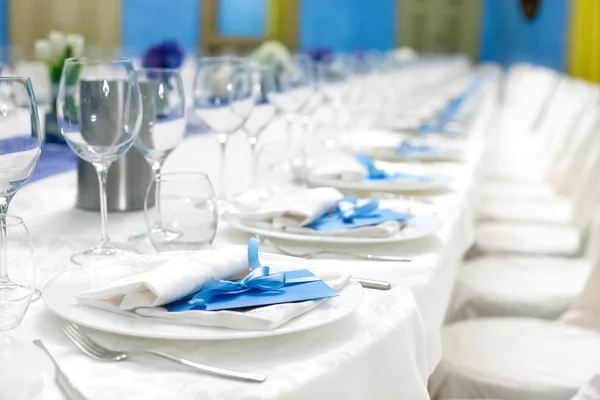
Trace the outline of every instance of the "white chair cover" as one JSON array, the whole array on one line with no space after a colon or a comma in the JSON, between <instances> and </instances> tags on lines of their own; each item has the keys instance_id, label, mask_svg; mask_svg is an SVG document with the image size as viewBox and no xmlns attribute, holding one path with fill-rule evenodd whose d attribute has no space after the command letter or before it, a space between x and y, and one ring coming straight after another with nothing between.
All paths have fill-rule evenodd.
<instances>
[{"instance_id":1,"label":"white chair cover","mask_svg":"<svg viewBox=\"0 0 600 400\"><path fill-rule=\"evenodd\" d=\"M431 399L470 398L493 398L517 400L559 400L573 398L591 377L600 373L600 262L596 262L582 291L570 310L558 321L549 321L531 318L488 318L463 321L446 326L442 333L443 359L429 381ZM557 235L553 236L539 229L539 223L537 230L528 227L531 237L524 234L525 229L506 229L504 240L511 234L528 243L520 246L533 248L536 240L546 250L551 251L553 246L563 246L561 250L567 249ZM590 151L583 164L596 166L599 157ZM597 182L588 181L587 191L581 190L588 195L590 188L596 189ZM576 217L577 221L571 228L576 231L576 225L582 224L583 217ZM593 205L596 196L584 196ZM595 235L599 219L594 220ZM594 243L594 251L598 251L599 245ZM488 275L489 279L501 279ZM565 233L563 240L570 239ZM532 283L531 291L537 290ZM511 284L505 280L504 285Z\"/></svg>"},{"instance_id":2,"label":"white chair cover","mask_svg":"<svg viewBox=\"0 0 600 400\"><path fill-rule=\"evenodd\" d=\"M594 376L585 384L581 387L577 393L571 400L600 400L600 374Z\"/></svg>"}]
</instances>

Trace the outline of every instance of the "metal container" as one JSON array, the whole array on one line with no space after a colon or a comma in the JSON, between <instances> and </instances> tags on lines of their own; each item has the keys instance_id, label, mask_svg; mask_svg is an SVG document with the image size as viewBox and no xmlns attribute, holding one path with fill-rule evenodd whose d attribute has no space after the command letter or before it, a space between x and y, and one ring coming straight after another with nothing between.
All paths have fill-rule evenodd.
<instances>
[{"instance_id":1,"label":"metal container","mask_svg":"<svg viewBox=\"0 0 600 400\"><path fill-rule=\"evenodd\" d=\"M142 210L144 206L144 201L147 188L153 177L153 173L148 163L136 148L131 148L123 157L112 164L109 170L107 182L107 205L109 211L125 211ZM79 158L78 163L78 176L77 207L88 210L100 210L99 185L96 170L91 164ZM102 108L101 112L114 118L104 118L102 123L86 124L85 121L90 121L85 115L90 113L83 103L81 108L82 120L82 136L95 135L101 141L102 136L96 133L111 129L122 129L113 122L121 120L123 106L112 99ZM155 119L155 106L146 107L145 100L142 105L144 110L140 130L151 130ZM115 89L124 91L125 81L108 81L110 86L116 85ZM81 90L89 90L82 80ZM97 101L103 101L103 97L99 97ZM141 90L148 90L141 85ZM101 108L96 106L96 110Z\"/></svg>"}]
</instances>

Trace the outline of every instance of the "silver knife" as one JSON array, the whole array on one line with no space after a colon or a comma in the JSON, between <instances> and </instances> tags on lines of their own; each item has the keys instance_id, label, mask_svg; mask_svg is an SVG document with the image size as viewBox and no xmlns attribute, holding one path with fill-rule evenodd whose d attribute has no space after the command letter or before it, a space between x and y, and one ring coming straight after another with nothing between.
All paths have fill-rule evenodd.
<instances>
[{"instance_id":1,"label":"silver knife","mask_svg":"<svg viewBox=\"0 0 600 400\"><path fill-rule=\"evenodd\" d=\"M391 283L387 281L385 281L370 279L355 277L353 278L364 287L364 288L382 290L390 290L391 288Z\"/></svg>"},{"instance_id":2,"label":"silver knife","mask_svg":"<svg viewBox=\"0 0 600 400\"><path fill-rule=\"evenodd\" d=\"M76 387L75 388L68 378L62 371L59 367L56 361L40 339L37 339L33 341L34 346L35 345L45 352L49 357L54 365L56 372L56 381L59 387L68 400L88 400Z\"/></svg>"}]
</instances>

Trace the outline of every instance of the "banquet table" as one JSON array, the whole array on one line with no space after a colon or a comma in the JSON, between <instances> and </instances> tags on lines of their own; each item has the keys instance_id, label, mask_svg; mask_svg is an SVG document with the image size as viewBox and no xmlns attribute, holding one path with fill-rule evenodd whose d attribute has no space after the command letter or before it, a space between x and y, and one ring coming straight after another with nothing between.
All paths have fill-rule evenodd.
<instances>
[{"instance_id":1,"label":"banquet table","mask_svg":"<svg viewBox=\"0 0 600 400\"><path fill-rule=\"evenodd\" d=\"M453 175L451 190L426 196L425 201L443 221L443 229L432 237L388 245L355 247L353 251L409 256L412 262L383 262L336 258L321 258L307 261L311 267L347 271L358 276L391 281L392 289L388 291L366 290L363 304L345 319L308 331L260 339L229 341L171 341L132 338L94 331L92 336L109 347L158 349L213 366L266 374L269 378L262 384L240 382L201 374L168 362L142 357L118 363L99 362L84 356L59 330L66 322L51 313L42 300L32 304L21 325L10 334L23 339L41 338L74 384L90 399L137 399L160 398L196 399L428 399L427 380L441 358L440 333L458 265L472 243L473 210L476 206L478 173L485 145L485 131L497 115L491 94L471 126L468 162L457 165L441 164L435 167ZM75 170L61 169L58 174L43 176L21 188L11 206L11 213L23 217L30 230L36 250L39 288L54 275L73 266L68 259L74 251L95 243L100 229L100 214L75 208L77 174ZM203 171L216 178L218 162L217 142L211 134L196 134L188 137L167 160L165 171ZM228 148L228 168L226 178L232 191L243 188L248 181L249 155L244 135L232 135ZM143 211L109 214L109 229L114 240L120 242L144 228ZM214 245L245 244L250 235L236 231L220 221ZM54 382L49 382L41 399L61 399L61 394ZM282 134L282 125L274 124L265 135L265 141L277 141ZM141 252L153 252L149 242L138 245ZM262 251L274 251L262 245Z\"/></svg>"}]
</instances>

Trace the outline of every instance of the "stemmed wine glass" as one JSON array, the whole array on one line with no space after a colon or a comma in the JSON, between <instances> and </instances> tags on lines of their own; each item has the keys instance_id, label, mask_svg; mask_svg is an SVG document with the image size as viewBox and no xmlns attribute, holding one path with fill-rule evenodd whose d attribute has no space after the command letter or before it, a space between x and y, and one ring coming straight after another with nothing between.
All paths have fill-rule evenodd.
<instances>
[{"instance_id":1,"label":"stemmed wine glass","mask_svg":"<svg viewBox=\"0 0 600 400\"><path fill-rule=\"evenodd\" d=\"M140 152L151 166L156 181L155 188L156 192L152 201L156 202L156 207L159 208L160 176L163 164L167 158L183 140L186 127L186 106L183 85L179 71L175 69L145 68L136 71L142 98L143 113L139 134L133 145ZM159 220L155 220L157 226L151 227L151 233L154 237L158 235L173 236L178 234L163 227ZM143 233L132 236L132 240L142 238L147 235Z\"/></svg>"},{"instance_id":2,"label":"stemmed wine glass","mask_svg":"<svg viewBox=\"0 0 600 400\"><path fill-rule=\"evenodd\" d=\"M9 335L5 332L15 329L22 321L34 296L35 275L36 271L33 245L27 228L21 218L14 216L3 216L0 222L0 230L3 236L3 246L2 253L4 279L0 284L0 387L2 387L2 397L14 399L35 398L44 389L44 381L53 374L53 366L44 354L30 342L23 340L17 335Z\"/></svg>"},{"instance_id":3,"label":"stemmed wine glass","mask_svg":"<svg viewBox=\"0 0 600 400\"><path fill-rule=\"evenodd\" d=\"M107 208L106 185L108 170L111 164L125 154L131 147L139 132L142 118L142 100L137 76L130 58L93 60L85 58L70 58L65 61L60 82L57 103L57 116L61 132L70 148L81 158L94 166L98 174L102 223L101 242L90 249L75 253L71 259L77 265L120 256L132 255L133 251L118 248L109 238L107 226Z\"/></svg>"},{"instance_id":4,"label":"stemmed wine glass","mask_svg":"<svg viewBox=\"0 0 600 400\"><path fill-rule=\"evenodd\" d=\"M243 126L242 130L246 133L251 153L251 179L249 188L240 194L236 196L236 202L242 204L252 204L266 199L270 197L270 191L264 188L259 187L257 166L258 164L258 155L257 148L258 138L274 119L276 115L276 110L273 104L269 100L268 96L275 88L274 76L272 67L256 64L252 64L251 69L256 97L256 103L249 117Z\"/></svg>"},{"instance_id":5,"label":"stemmed wine glass","mask_svg":"<svg viewBox=\"0 0 600 400\"><path fill-rule=\"evenodd\" d=\"M228 205L227 193L225 188L224 175L226 163L225 154L228 137L242 127L249 116L254 106L256 93L253 83L251 68L248 62L243 58L232 56L223 56L221 57L206 57L199 60L197 73L194 85L194 113L216 136L220 146L220 168L218 200L220 204L219 211L223 212Z\"/></svg>"},{"instance_id":6,"label":"stemmed wine glass","mask_svg":"<svg viewBox=\"0 0 600 400\"><path fill-rule=\"evenodd\" d=\"M301 116L303 107L307 105L315 91L315 72L313 62L309 56L300 54L291 56L287 63L276 67L274 71L275 90L268 94L268 99L275 107L279 115L285 117L287 128L287 137L288 155L291 161L290 168L292 173L296 173L297 166L303 168L303 166L297 164L303 164L303 154L299 160L296 151L304 152L304 147L294 140L293 134L293 125L295 120Z\"/></svg>"},{"instance_id":7,"label":"stemmed wine glass","mask_svg":"<svg viewBox=\"0 0 600 400\"><path fill-rule=\"evenodd\" d=\"M5 225L10 202L18 190L31 175L39 159L43 137L40 127L37 105L30 78L6 77L0 77L0 223ZM8 275L7 254L7 229L0 229L0 292L8 295L12 290L19 289Z\"/></svg>"}]
</instances>

